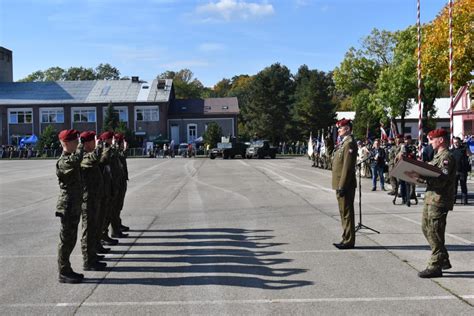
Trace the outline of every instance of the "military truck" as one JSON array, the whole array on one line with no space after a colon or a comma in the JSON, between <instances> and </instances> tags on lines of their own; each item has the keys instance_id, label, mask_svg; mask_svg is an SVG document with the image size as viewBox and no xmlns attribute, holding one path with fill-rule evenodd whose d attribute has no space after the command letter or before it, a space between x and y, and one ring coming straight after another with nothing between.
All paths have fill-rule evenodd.
<instances>
[{"instance_id":1,"label":"military truck","mask_svg":"<svg viewBox=\"0 0 474 316\"><path fill-rule=\"evenodd\" d=\"M271 146L269 141L267 140L259 140L252 142L250 146L246 149L246 158L249 159L256 157L260 159L262 159L266 157L271 157L269 158L274 159L276 156L277 150L276 148Z\"/></svg>"},{"instance_id":2,"label":"military truck","mask_svg":"<svg viewBox=\"0 0 474 316\"><path fill-rule=\"evenodd\" d=\"M246 150L247 146L243 143L236 141L231 141L233 142L228 142L218 143L216 148L211 149L209 153L209 157L210 159L214 159L217 157L223 157L221 158L226 159L230 158L233 159L237 156L240 156L241 158L245 158Z\"/></svg>"}]
</instances>

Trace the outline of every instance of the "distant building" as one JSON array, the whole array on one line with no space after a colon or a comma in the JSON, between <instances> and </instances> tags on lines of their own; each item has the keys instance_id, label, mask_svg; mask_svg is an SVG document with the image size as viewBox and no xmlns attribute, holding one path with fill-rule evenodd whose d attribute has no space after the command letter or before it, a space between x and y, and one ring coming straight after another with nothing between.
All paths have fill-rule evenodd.
<instances>
[{"instance_id":1,"label":"distant building","mask_svg":"<svg viewBox=\"0 0 474 316\"><path fill-rule=\"evenodd\" d=\"M13 60L12 51L0 46L0 82L13 82Z\"/></svg>"},{"instance_id":2,"label":"distant building","mask_svg":"<svg viewBox=\"0 0 474 316\"><path fill-rule=\"evenodd\" d=\"M463 138L469 135L474 135L474 104L470 94L471 84L467 84L459 89L454 99L453 124L453 135Z\"/></svg>"},{"instance_id":3,"label":"distant building","mask_svg":"<svg viewBox=\"0 0 474 316\"><path fill-rule=\"evenodd\" d=\"M102 131L104 116L108 104L112 103L122 122L135 133L138 142L143 143L157 139L170 139L171 135L176 143L191 142L203 134L207 124L213 121L217 122L225 133L237 135L237 118L239 111L237 98L222 98L199 100L176 100L172 79L155 79L151 83L140 81L136 76L130 80L59 81L58 81L54 82L18 82L0 83L0 112L2 132L1 144L17 144L22 137L34 134L39 136L47 125L52 125L58 130L73 128L82 131L87 130Z\"/></svg>"}]
</instances>

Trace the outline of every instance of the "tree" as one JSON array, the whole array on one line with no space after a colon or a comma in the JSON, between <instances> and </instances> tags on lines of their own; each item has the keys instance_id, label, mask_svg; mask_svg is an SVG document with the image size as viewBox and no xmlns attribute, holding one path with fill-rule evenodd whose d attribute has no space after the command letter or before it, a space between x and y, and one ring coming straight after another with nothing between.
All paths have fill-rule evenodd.
<instances>
[{"instance_id":1,"label":"tree","mask_svg":"<svg viewBox=\"0 0 474 316\"><path fill-rule=\"evenodd\" d=\"M230 79L227 79L225 78L221 80L216 84L214 85L213 89L212 89L214 93L214 97L227 97L229 93L232 88L232 83Z\"/></svg>"},{"instance_id":2,"label":"tree","mask_svg":"<svg viewBox=\"0 0 474 316\"><path fill-rule=\"evenodd\" d=\"M309 137L311 131L316 131L331 125L335 122L335 116L334 105L331 99L330 90L333 82L330 74L315 70L309 70L307 66L303 65L299 69L295 77L296 89L294 98L295 102L293 110L293 114L294 124L292 124L296 129L294 137L298 139Z\"/></svg>"},{"instance_id":3,"label":"tree","mask_svg":"<svg viewBox=\"0 0 474 316\"><path fill-rule=\"evenodd\" d=\"M289 120L289 115L292 102L292 96L294 92L294 83L289 69L285 66L276 63L259 72L252 81L252 85L250 89L250 100L245 111L244 116L248 130L254 135L260 138L267 138L274 143L287 139L286 130L286 126Z\"/></svg>"},{"instance_id":4,"label":"tree","mask_svg":"<svg viewBox=\"0 0 474 316\"><path fill-rule=\"evenodd\" d=\"M66 71L64 75L64 80L74 80L72 81L79 80L95 80L96 78L95 72L92 68L76 67L71 67L66 70Z\"/></svg>"},{"instance_id":5,"label":"tree","mask_svg":"<svg viewBox=\"0 0 474 316\"><path fill-rule=\"evenodd\" d=\"M214 148L217 147L217 143L220 142L222 135L222 130L220 126L215 122L211 122L210 124L209 122L207 129L204 133L203 135L203 139L205 144L209 144L210 148Z\"/></svg>"},{"instance_id":6,"label":"tree","mask_svg":"<svg viewBox=\"0 0 474 316\"><path fill-rule=\"evenodd\" d=\"M176 97L183 99L200 98L204 91L204 87L200 81L196 78L193 78L194 76L193 72L188 69L183 69L177 72L171 71L166 71L158 76L156 77L159 79L173 79L173 83Z\"/></svg>"},{"instance_id":7,"label":"tree","mask_svg":"<svg viewBox=\"0 0 474 316\"><path fill-rule=\"evenodd\" d=\"M44 71L45 78L44 76L44 81L58 81L63 80L64 74L65 74L65 70L63 68L59 67L51 67Z\"/></svg>"},{"instance_id":8,"label":"tree","mask_svg":"<svg viewBox=\"0 0 474 316\"><path fill-rule=\"evenodd\" d=\"M39 150L43 150L44 148L51 149L59 148L60 142L59 144L58 133L52 125L49 125L45 127L45 128L42 132L36 144L36 149Z\"/></svg>"},{"instance_id":9,"label":"tree","mask_svg":"<svg viewBox=\"0 0 474 316\"><path fill-rule=\"evenodd\" d=\"M115 131L119 125L119 116L117 112L116 112L112 103L110 102L107 107L104 119L103 131Z\"/></svg>"},{"instance_id":10,"label":"tree","mask_svg":"<svg viewBox=\"0 0 474 316\"><path fill-rule=\"evenodd\" d=\"M120 78L120 71L116 68L107 63L103 65L101 62L95 69L96 79L101 80L119 80Z\"/></svg>"},{"instance_id":11,"label":"tree","mask_svg":"<svg viewBox=\"0 0 474 316\"><path fill-rule=\"evenodd\" d=\"M458 0L454 2L452 13L453 19L453 68L454 72L453 77L454 85L456 89L466 84L472 77L471 72L474 68L474 33L472 30L474 18L474 0ZM422 56L422 63L424 75L434 82L439 81L447 85L449 84L449 56L448 33L448 3L433 21L429 23L423 28ZM440 88L439 94L443 90L441 86Z\"/></svg>"},{"instance_id":12,"label":"tree","mask_svg":"<svg viewBox=\"0 0 474 316\"><path fill-rule=\"evenodd\" d=\"M40 82L44 81L45 75L43 71L39 70L30 74L26 77L22 79L19 80L19 82Z\"/></svg>"}]
</instances>

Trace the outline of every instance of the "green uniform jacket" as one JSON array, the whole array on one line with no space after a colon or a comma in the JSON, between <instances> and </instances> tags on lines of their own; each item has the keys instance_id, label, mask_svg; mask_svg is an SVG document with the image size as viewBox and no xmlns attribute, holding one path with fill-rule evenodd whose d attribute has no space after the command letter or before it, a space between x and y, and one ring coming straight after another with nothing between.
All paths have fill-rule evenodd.
<instances>
[{"instance_id":1,"label":"green uniform jacket","mask_svg":"<svg viewBox=\"0 0 474 316\"><path fill-rule=\"evenodd\" d=\"M102 172L104 188L103 186L103 192L105 197L109 197L113 196L113 187L112 180L111 165L110 167L112 152L111 147L103 143L99 149L99 152L101 152L99 165Z\"/></svg>"},{"instance_id":2,"label":"green uniform jacket","mask_svg":"<svg viewBox=\"0 0 474 316\"><path fill-rule=\"evenodd\" d=\"M400 153L401 147L399 144L398 146L394 144L391 148L389 152L388 159L389 159L389 163L388 163L390 171L395 165L395 160L397 156Z\"/></svg>"},{"instance_id":3,"label":"green uniform jacket","mask_svg":"<svg viewBox=\"0 0 474 316\"><path fill-rule=\"evenodd\" d=\"M425 204L434 206L448 210L452 210L454 203L454 188L456 177L456 163L452 154L446 149L436 154L430 164L435 166L441 169L442 173L439 177L434 178L430 177L420 177L426 181L427 185L425 196Z\"/></svg>"},{"instance_id":4,"label":"green uniform jacket","mask_svg":"<svg viewBox=\"0 0 474 316\"><path fill-rule=\"evenodd\" d=\"M128 174L128 170L126 158L126 153L123 149L119 150L119 156L121 164L122 164L125 180L129 180Z\"/></svg>"},{"instance_id":5,"label":"green uniform jacket","mask_svg":"<svg viewBox=\"0 0 474 316\"><path fill-rule=\"evenodd\" d=\"M332 188L336 190L339 189L343 189L347 190L357 188L355 171L357 154L357 145L352 135L347 135L335 150L333 155L332 168Z\"/></svg>"},{"instance_id":6,"label":"green uniform jacket","mask_svg":"<svg viewBox=\"0 0 474 316\"><path fill-rule=\"evenodd\" d=\"M98 148L97 150L84 154L83 159L81 163L81 167L83 178L83 199L84 205L82 206L87 208L88 203L95 201L101 198L103 194L103 178L101 170L99 166L100 160L100 156Z\"/></svg>"},{"instance_id":7,"label":"green uniform jacket","mask_svg":"<svg viewBox=\"0 0 474 316\"><path fill-rule=\"evenodd\" d=\"M67 153L63 152L56 163L56 176L57 174L60 190L57 206L56 216L62 217L66 213L75 209L80 210L82 202L82 180L80 164L83 157L83 152L82 145L79 145L78 150L74 153Z\"/></svg>"}]
</instances>

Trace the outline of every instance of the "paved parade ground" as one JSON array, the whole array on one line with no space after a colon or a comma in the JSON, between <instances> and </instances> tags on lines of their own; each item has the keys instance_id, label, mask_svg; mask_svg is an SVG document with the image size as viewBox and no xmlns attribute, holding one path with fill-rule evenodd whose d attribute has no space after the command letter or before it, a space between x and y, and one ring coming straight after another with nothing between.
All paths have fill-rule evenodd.
<instances>
[{"instance_id":1,"label":"paved parade ground","mask_svg":"<svg viewBox=\"0 0 474 316\"><path fill-rule=\"evenodd\" d=\"M371 192L370 179L363 179L363 223L381 232L377 234L365 229L357 233L356 250L338 250L331 243L340 241L341 229L335 194L330 188L331 171L312 168L307 158L284 158L271 160L174 159L128 159L130 179L122 217L124 224L131 227L129 238L122 239L105 258L110 270L105 272L85 272L85 284L58 284L56 249L58 241L59 221L54 215L58 189L54 160L18 161L0 161L0 314L95 314L214 315L417 314L474 315L474 204L467 206L456 205L448 217L446 242L453 268L437 279L420 279L416 274L425 268L430 252L420 226L422 204L410 207L392 204L392 198L384 192ZM72 268L82 274L82 259L78 242L72 257ZM358 193L356 199L356 215L358 211Z\"/></svg>"}]
</instances>

